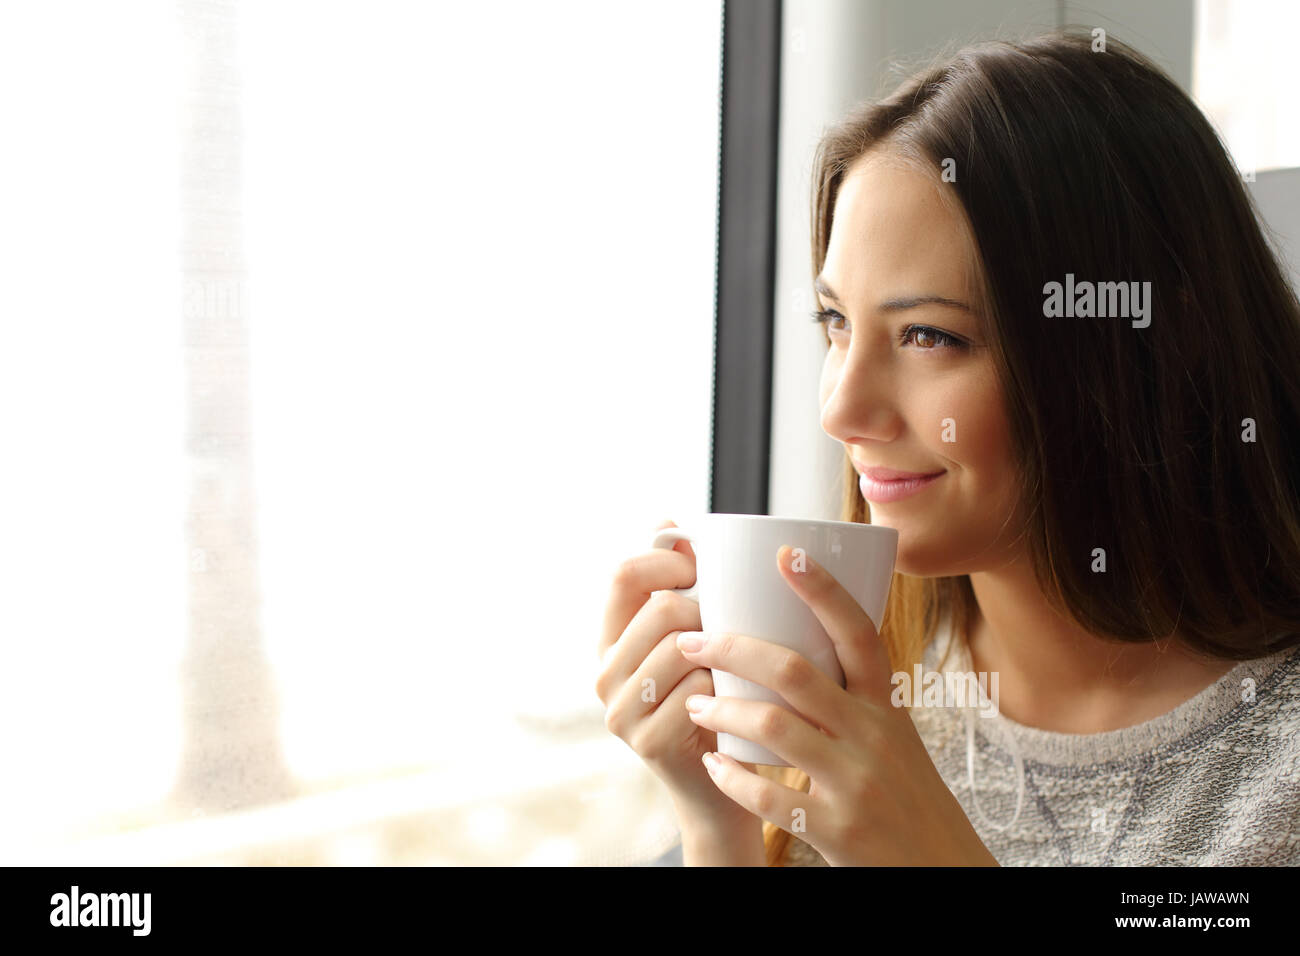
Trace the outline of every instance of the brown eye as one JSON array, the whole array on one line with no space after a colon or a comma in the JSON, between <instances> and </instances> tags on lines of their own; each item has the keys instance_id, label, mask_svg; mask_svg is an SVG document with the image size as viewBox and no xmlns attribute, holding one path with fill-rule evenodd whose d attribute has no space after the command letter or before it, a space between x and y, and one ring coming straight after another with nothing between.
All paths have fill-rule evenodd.
<instances>
[{"instance_id":1,"label":"brown eye","mask_svg":"<svg viewBox=\"0 0 1300 956\"><path fill-rule=\"evenodd\" d=\"M948 348L964 348L965 343L950 334L937 329L919 325L910 325L902 330L899 339L900 345L907 345L911 344L922 350L938 350Z\"/></svg>"}]
</instances>

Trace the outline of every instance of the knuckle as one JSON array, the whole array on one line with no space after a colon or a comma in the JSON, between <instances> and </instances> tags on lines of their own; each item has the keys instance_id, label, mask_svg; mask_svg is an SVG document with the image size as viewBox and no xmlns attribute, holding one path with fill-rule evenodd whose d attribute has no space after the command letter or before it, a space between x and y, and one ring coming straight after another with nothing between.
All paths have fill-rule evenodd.
<instances>
[{"instance_id":1,"label":"knuckle","mask_svg":"<svg viewBox=\"0 0 1300 956\"><path fill-rule=\"evenodd\" d=\"M645 605L646 613L659 617L665 616L671 606L674 595L669 591L661 590L651 592Z\"/></svg>"},{"instance_id":2,"label":"knuckle","mask_svg":"<svg viewBox=\"0 0 1300 956\"><path fill-rule=\"evenodd\" d=\"M613 735L622 739L625 731L623 715L618 707L611 707L606 710L605 717L605 726L607 731Z\"/></svg>"},{"instance_id":3,"label":"knuckle","mask_svg":"<svg viewBox=\"0 0 1300 956\"><path fill-rule=\"evenodd\" d=\"M873 775L865 770L858 770L852 776L850 782L851 792L859 802L858 806L865 806L864 801L875 799L878 795L878 787Z\"/></svg>"},{"instance_id":4,"label":"knuckle","mask_svg":"<svg viewBox=\"0 0 1300 956\"><path fill-rule=\"evenodd\" d=\"M776 670L776 676L779 687L788 690L798 690L806 687L813 679L813 668L809 661L794 651L786 650L778 662Z\"/></svg>"},{"instance_id":5,"label":"knuckle","mask_svg":"<svg viewBox=\"0 0 1300 956\"><path fill-rule=\"evenodd\" d=\"M836 844L843 846L856 846L859 841L859 829L851 820L841 820L832 827L832 831L835 835Z\"/></svg>"},{"instance_id":6,"label":"knuckle","mask_svg":"<svg viewBox=\"0 0 1300 956\"><path fill-rule=\"evenodd\" d=\"M662 595L661 601L664 612L676 619L685 621L690 619L685 612L689 609L699 607L693 602L673 589L666 589L655 593Z\"/></svg>"},{"instance_id":7,"label":"knuckle","mask_svg":"<svg viewBox=\"0 0 1300 956\"><path fill-rule=\"evenodd\" d=\"M776 798L771 789L765 787L761 789L755 794L754 803L755 810L758 816L766 818L771 816L776 809Z\"/></svg>"},{"instance_id":8,"label":"knuckle","mask_svg":"<svg viewBox=\"0 0 1300 956\"><path fill-rule=\"evenodd\" d=\"M838 842L842 845L870 846L879 842L881 821L873 811L874 805L863 805L857 807L855 812L841 819L830 828L838 837Z\"/></svg>"},{"instance_id":9,"label":"knuckle","mask_svg":"<svg viewBox=\"0 0 1300 956\"><path fill-rule=\"evenodd\" d=\"M781 738L785 736L789 726L789 714L782 708L774 703L763 708L758 721L758 729L763 736L769 738Z\"/></svg>"},{"instance_id":10,"label":"knuckle","mask_svg":"<svg viewBox=\"0 0 1300 956\"><path fill-rule=\"evenodd\" d=\"M661 737L649 722L643 722L632 733L627 740L631 747L643 760L651 762L661 762L664 758L664 750Z\"/></svg>"},{"instance_id":11,"label":"knuckle","mask_svg":"<svg viewBox=\"0 0 1300 956\"><path fill-rule=\"evenodd\" d=\"M716 651L719 655L726 656L733 654L736 648L736 638L734 634L730 632L723 632L714 639L714 644Z\"/></svg>"},{"instance_id":12,"label":"knuckle","mask_svg":"<svg viewBox=\"0 0 1300 956\"><path fill-rule=\"evenodd\" d=\"M638 555L634 555L623 560L617 567L614 574L614 585L621 590L633 590L639 586L642 558Z\"/></svg>"},{"instance_id":13,"label":"knuckle","mask_svg":"<svg viewBox=\"0 0 1300 956\"><path fill-rule=\"evenodd\" d=\"M881 728L873 723L868 723L862 730L862 738L866 748L876 760L885 759L888 754L888 736Z\"/></svg>"}]
</instances>

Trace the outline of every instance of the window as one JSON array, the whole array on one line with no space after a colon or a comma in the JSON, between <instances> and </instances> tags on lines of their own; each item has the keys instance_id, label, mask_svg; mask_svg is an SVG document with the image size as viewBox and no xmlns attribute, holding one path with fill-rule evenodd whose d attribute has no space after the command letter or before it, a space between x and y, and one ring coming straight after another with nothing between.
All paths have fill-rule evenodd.
<instances>
[{"instance_id":1,"label":"window","mask_svg":"<svg viewBox=\"0 0 1300 956\"><path fill-rule=\"evenodd\" d=\"M7 434L12 436L3 508L9 596L0 606L7 647L5 840L14 859L32 862L600 862L657 848L671 834L595 793L626 793L653 809L658 793L635 754L605 731L593 685L600 614L615 564L645 546L655 520L708 509L721 5L690 0L647 7L594 2L469 4L407 2L103 4L63 1L5 9L1 61L8 89L41 89L3 107L15 151L7 151L4 300ZM565 825L549 830L536 801L568 806ZM432 816L461 838L442 840Z\"/></svg>"},{"instance_id":2,"label":"window","mask_svg":"<svg viewBox=\"0 0 1300 956\"><path fill-rule=\"evenodd\" d=\"M1261 170L1300 166L1300 128L1294 120L1296 99L1300 88L1290 64L1290 40L1300 29L1300 7L1289 3L1229 2L1225 0L1196 0L1193 95L1222 134L1243 174Z\"/></svg>"}]
</instances>

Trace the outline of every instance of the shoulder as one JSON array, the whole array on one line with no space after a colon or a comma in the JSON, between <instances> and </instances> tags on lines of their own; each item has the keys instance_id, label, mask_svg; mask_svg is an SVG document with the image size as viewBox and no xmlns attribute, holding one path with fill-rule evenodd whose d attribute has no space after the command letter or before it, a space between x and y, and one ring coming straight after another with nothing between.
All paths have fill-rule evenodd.
<instances>
[{"instance_id":1,"label":"shoulder","mask_svg":"<svg viewBox=\"0 0 1300 956\"><path fill-rule=\"evenodd\" d=\"M1119 789L1128 804L1126 830L1141 831L1142 837L1127 840L1116 861L1136 864L1241 866L1300 865L1300 651L1292 651L1244 662L1196 699L1153 723L1155 746L1124 761L1104 765L1121 781L1126 769L1133 771L1132 790ZM1163 739L1185 723L1187 729L1174 740Z\"/></svg>"},{"instance_id":2,"label":"shoulder","mask_svg":"<svg viewBox=\"0 0 1300 956\"><path fill-rule=\"evenodd\" d=\"M1250 662L1234 671L1229 691L1240 698L1236 705L1206 730L1204 742L1220 750L1228 749L1241 754L1250 754L1274 764L1285 778L1294 778L1300 762L1300 646L1274 656Z\"/></svg>"},{"instance_id":3,"label":"shoulder","mask_svg":"<svg viewBox=\"0 0 1300 956\"><path fill-rule=\"evenodd\" d=\"M1295 649L1266 676L1242 679L1240 691L1242 700L1235 713L1204 741L1201 763L1233 769L1234 773L1221 775L1214 806L1226 823L1219 860L1237 865L1300 865L1300 649Z\"/></svg>"}]
</instances>

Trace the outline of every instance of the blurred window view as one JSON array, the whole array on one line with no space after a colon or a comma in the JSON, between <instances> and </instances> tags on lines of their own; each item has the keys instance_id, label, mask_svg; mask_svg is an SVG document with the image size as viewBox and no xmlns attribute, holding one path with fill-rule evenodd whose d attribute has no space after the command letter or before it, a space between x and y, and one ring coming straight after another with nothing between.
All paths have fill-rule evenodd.
<instances>
[{"instance_id":1,"label":"blurred window view","mask_svg":"<svg viewBox=\"0 0 1300 956\"><path fill-rule=\"evenodd\" d=\"M708 509L722 3L687 0L645 5L191 0L121 4L53 0L0 11L0 115L10 144L0 185L6 458L0 524L4 540L4 799L0 860L17 863L615 863L645 859L669 845L673 822L649 773L625 744L608 733L593 689L601 614L615 564L642 549L658 519Z\"/></svg>"},{"instance_id":2,"label":"blurred window view","mask_svg":"<svg viewBox=\"0 0 1300 956\"><path fill-rule=\"evenodd\" d=\"M1298 86L1292 61L1295 38L1300 34L1300 4L1249 0L1196 0L1193 91L1196 101L1219 130L1243 173L1271 169L1300 167L1300 123L1296 123Z\"/></svg>"}]
</instances>

